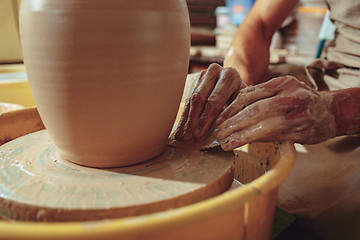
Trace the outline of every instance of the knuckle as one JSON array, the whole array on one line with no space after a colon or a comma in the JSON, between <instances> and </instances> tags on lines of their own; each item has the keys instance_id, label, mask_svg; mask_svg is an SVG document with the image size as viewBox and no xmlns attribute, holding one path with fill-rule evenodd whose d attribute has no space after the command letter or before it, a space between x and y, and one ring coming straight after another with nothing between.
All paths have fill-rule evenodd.
<instances>
[{"instance_id":1,"label":"knuckle","mask_svg":"<svg viewBox=\"0 0 360 240\"><path fill-rule=\"evenodd\" d=\"M286 76L286 84L289 84L290 86L301 87L304 85L301 83L304 83L300 81L296 78L292 76Z\"/></svg>"},{"instance_id":2,"label":"knuckle","mask_svg":"<svg viewBox=\"0 0 360 240\"><path fill-rule=\"evenodd\" d=\"M292 76L288 75L279 77L273 79L273 81L279 83L277 84L283 85L294 84L298 82L296 78Z\"/></svg>"},{"instance_id":3,"label":"knuckle","mask_svg":"<svg viewBox=\"0 0 360 240\"><path fill-rule=\"evenodd\" d=\"M254 92L256 89L256 87L254 86L250 86L252 85L248 86L240 90L240 92L239 96L243 94Z\"/></svg>"},{"instance_id":4,"label":"knuckle","mask_svg":"<svg viewBox=\"0 0 360 240\"><path fill-rule=\"evenodd\" d=\"M229 67L228 68L224 68L222 71L223 78L228 80L229 81L234 81L234 79L240 79L240 76L238 72L235 68Z\"/></svg>"},{"instance_id":5,"label":"knuckle","mask_svg":"<svg viewBox=\"0 0 360 240\"><path fill-rule=\"evenodd\" d=\"M232 67L227 67L222 70L228 74L233 75L239 75L236 69Z\"/></svg>"},{"instance_id":6,"label":"knuckle","mask_svg":"<svg viewBox=\"0 0 360 240\"><path fill-rule=\"evenodd\" d=\"M213 105L217 103L218 102L218 98L216 96L212 95L210 95L207 101L208 101L209 104Z\"/></svg>"}]
</instances>

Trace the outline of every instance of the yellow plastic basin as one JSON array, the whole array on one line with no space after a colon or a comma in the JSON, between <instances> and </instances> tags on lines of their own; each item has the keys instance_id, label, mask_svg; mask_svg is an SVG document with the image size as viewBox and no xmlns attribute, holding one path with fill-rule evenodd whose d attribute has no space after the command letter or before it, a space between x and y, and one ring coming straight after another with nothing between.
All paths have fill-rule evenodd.
<instances>
[{"instance_id":1,"label":"yellow plastic basin","mask_svg":"<svg viewBox=\"0 0 360 240\"><path fill-rule=\"evenodd\" d=\"M17 104L23 106L27 107L35 105L25 73L25 69L23 64L13 64L9 65L0 65L0 102Z\"/></svg>"},{"instance_id":2,"label":"yellow plastic basin","mask_svg":"<svg viewBox=\"0 0 360 240\"><path fill-rule=\"evenodd\" d=\"M250 144L235 151L236 163L235 178L246 185L226 192L218 196L192 205L157 213L135 217L89 222L61 222L57 223L23 222L0 220L0 239L88 239L165 239L212 239L216 240L223 239L254 239L259 240L270 239L277 195L277 188L290 172L295 162L295 150L293 144L287 143L258 143ZM0 144L3 139L7 141L34 131L44 128L36 108L27 108L0 115ZM1 182L0 178L0 194L1 192Z\"/></svg>"}]
</instances>

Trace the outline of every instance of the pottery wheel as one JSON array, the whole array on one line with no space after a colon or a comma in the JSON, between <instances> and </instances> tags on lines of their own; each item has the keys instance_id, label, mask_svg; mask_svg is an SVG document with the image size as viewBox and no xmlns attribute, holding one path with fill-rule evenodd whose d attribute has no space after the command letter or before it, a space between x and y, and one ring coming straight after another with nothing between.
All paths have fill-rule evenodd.
<instances>
[{"instance_id":1,"label":"pottery wheel","mask_svg":"<svg viewBox=\"0 0 360 240\"><path fill-rule=\"evenodd\" d=\"M146 162L132 166L119 168L99 169L83 167L61 159L57 152L56 147L49 138L46 129L16 139L0 146L0 218L30 221L80 221L133 216L151 213L194 203L220 194L228 189L233 181L234 157L233 152L214 151L204 152L167 146L163 154Z\"/></svg>"}]
</instances>

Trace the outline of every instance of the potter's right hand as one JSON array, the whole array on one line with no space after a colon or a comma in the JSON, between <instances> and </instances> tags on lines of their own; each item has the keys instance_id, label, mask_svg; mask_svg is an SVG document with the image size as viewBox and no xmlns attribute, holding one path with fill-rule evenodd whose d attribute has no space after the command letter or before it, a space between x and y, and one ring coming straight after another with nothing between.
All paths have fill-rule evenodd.
<instances>
[{"instance_id":1,"label":"potter's right hand","mask_svg":"<svg viewBox=\"0 0 360 240\"><path fill-rule=\"evenodd\" d=\"M208 69L200 72L191 96L187 99L183 113L175 134L175 139L179 141L191 143L203 138L207 135L218 116L227 105L235 99L241 89L245 87L245 85L237 71L233 68L224 68L217 64L211 64Z\"/></svg>"}]
</instances>

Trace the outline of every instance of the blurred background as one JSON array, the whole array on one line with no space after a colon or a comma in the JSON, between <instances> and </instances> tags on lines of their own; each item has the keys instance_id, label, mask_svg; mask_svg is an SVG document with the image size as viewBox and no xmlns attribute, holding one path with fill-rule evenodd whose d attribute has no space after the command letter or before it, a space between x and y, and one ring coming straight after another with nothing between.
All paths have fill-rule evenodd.
<instances>
[{"instance_id":1,"label":"blurred background","mask_svg":"<svg viewBox=\"0 0 360 240\"><path fill-rule=\"evenodd\" d=\"M187 0L188 7L191 25L191 52L189 69L189 73L194 73L206 68L213 62L222 64L234 34L244 18L252 6L255 0ZM285 62L296 64L304 65L321 55L322 44L332 38L331 34L321 34L321 29L326 19L327 5L321 0L300 0L299 4L295 8L291 16L287 18L274 36L271 47L271 56L270 60L271 64L277 64ZM20 0L0 0L0 84L2 84L0 90L0 102L9 101L22 105L27 106L34 104L27 85L25 69L22 63L22 57L19 36L19 23L18 19L19 13ZM332 28L327 28L327 32L331 32ZM4 84L10 81L13 83L10 84Z\"/></svg>"},{"instance_id":2,"label":"blurred background","mask_svg":"<svg viewBox=\"0 0 360 240\"><path fill-rule=\"evenodd\" d=\"M191 63L189 71L194 72L207 67L209 63L214 62L222 63L223 58L227 51L238 26L251 8L255 0L187 0L192 31L192 42L190 63ZM287 19L274 37L272 47L271 62L275 64L281 62L285 61L294 63L305 64L316 56L320 41L319 36L320 30L326 13L327 7L325 3L321 0L301 0L291 16ZM18 9L20 4L20 0L0 0L0 64L21 63L22 59L19 37L18 26Z\"/></svg>"},{"instance_id":3,"label":"blurred background","mask_svg":"<svg viewBox=\"0 0 360 240\"><path fill-rule=\"evenodd\" d=\"M192 43L190 63L190 72L196 72L207 67L209 63L216 62L221 64L238 26L251 8L255 0L187 0L192 28ZM324 39L324 34L320 35L320 31L326 16L327 6L323 0L301 0L290 17L286 19L279 30L274 36L271 48L271 64L277 64L283 62L287 62L297 64L305 64L311 61L320 55L324 40L330 40L331 36ZM329 27L328 31L333 31L333 27Z\"/></svg>"}]
</instances>

